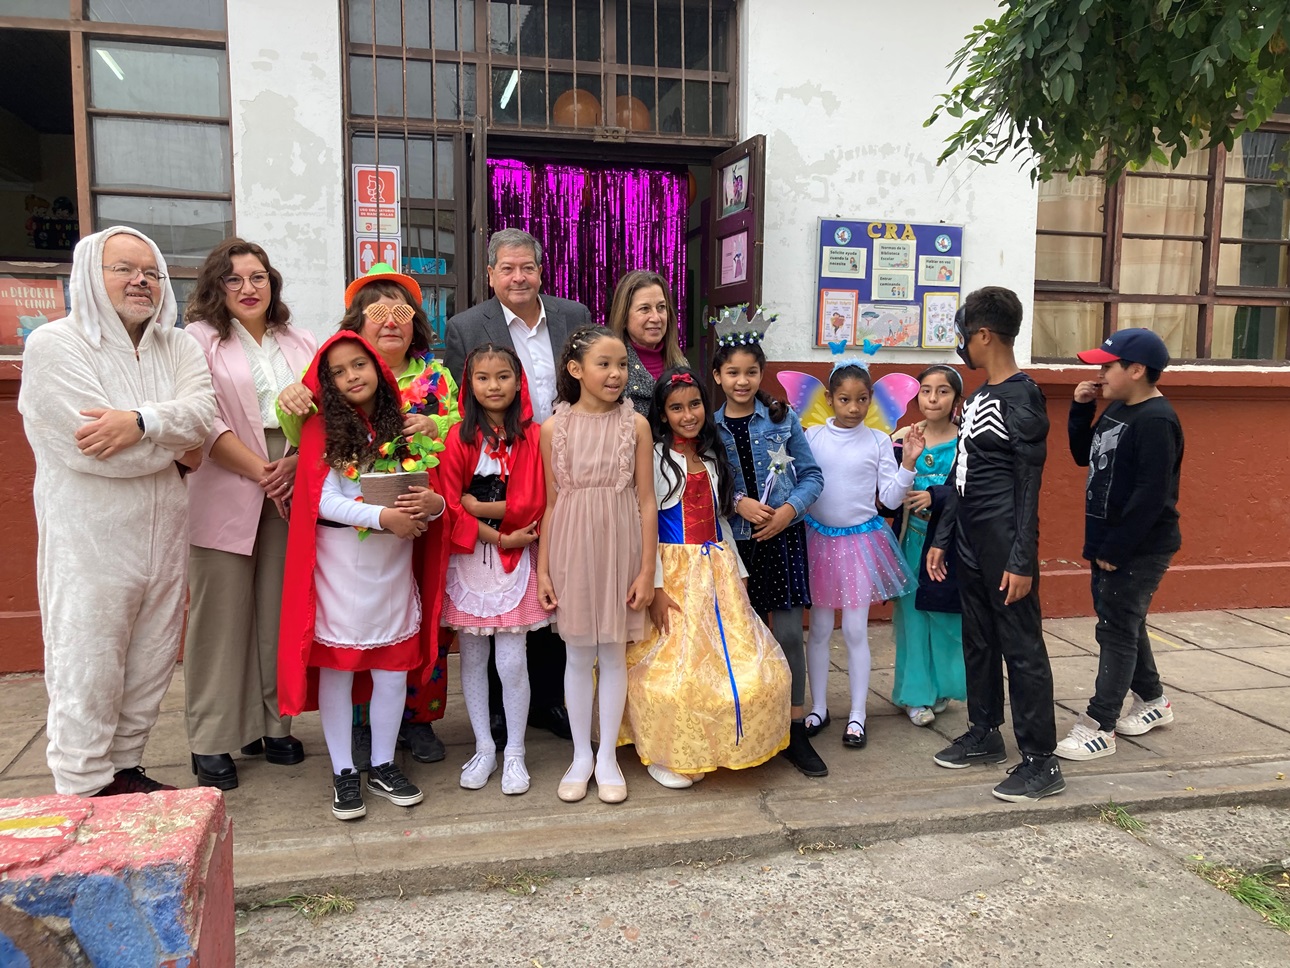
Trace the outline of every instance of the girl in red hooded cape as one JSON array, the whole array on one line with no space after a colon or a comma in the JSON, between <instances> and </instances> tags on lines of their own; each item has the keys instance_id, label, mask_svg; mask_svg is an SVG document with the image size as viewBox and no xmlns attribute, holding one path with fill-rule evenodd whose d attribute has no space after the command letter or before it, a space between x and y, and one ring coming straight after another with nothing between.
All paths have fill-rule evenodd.
<instances>
[{"instance_id":1,"label":"girl in red hooded cape","mask_svg":"<svg viewBox=\"0 0 1290 968\"><path fill-rule=\"evenodd\" d=\"M475 736L476 752L462 769L461 787L481 789L497 769L496 745L490 731L487 667L490 636L494 637L497 673L501 681L507 728L501 783L503 794L522 794L529 789L524 742L530 697L526 655L526 632L549 625L550 615L539 603L534 541L547 498L539 442L540 427L533 422L527 383L519 360L512 348L489 343L476 348L466 359L459 398L461 421L449 430L440 470L442 492L449 506L451 556L447 568L443 623L458 631L463 694Z\"/></svg>"},{"instance_id":2,"label":"girl in red hooded cape","mask_svg":"<svg viewBox=\"0 0 1290 968\"><path fill-rule=\"evenodd\" d=\"M363 503L360 479L381 455L381 446L404 436L395 376L371 346L357 333L342 330L323 344L303 379L321 406L302 426L288 540L279 641L279 704L284 715L318 707L333 768L333 814L344 821L366 815L360 773L354 769L351 739L351 702L371 700L372 764L365 789L402 807L419 803L424 796L392 763L410 670L433 668L447 548L440 521L447 504L437 491L438 468L429 468L429 486L400 496L394 508Z\"/></svg>"}]
</instances>

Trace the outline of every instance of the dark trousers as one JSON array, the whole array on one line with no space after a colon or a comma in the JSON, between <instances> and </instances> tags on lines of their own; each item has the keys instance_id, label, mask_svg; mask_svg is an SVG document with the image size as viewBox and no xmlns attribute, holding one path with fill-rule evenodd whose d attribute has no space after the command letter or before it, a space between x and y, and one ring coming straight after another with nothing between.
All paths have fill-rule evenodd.
<instances>
[{"instance_id":1,"label":"dark trousers","mask_svg":"<svg viewBox=\"0 0 1290 968\"><path fill-rule=\"evenodd\" d=\"M566 655L566 647L562 639L551 627L547 626L527 633L527 666L531 692L530 709L535 713L543 713L551 707L564 705L564 679ZM499 714L503 712L501 684L496 671L494 657L490 648L488 667L490 711Z\"/></svg>"},{"instance_id":2,"label":"dark trousers","mask_svg":"<svg viewBox=\"0 0 1290 968\"><path fill-rule=\"evenodd\" d=\"M1102 731L1113 731L1129 689L1145 700L1159 699L1163 692L1148 635L1146 620L1151 600L1170 564L1173 553L1137 556L1113 571L1101 569L1095 562L1091 564L1091 585L1093 605L1098 618L1095 634L1099 645L1099 668L1094 693L1087 710L1088 716L1097 721Z\"/></svg>"},{"instance_id":3,"label":"dark trousers","mask_svg":"<svg viewBox=\"0 0 1290 968\"><path fill-rule=\"evenodd\" d=\"M1004 722L1004 693L1003 666L1006 662L1014 732L1019 750L1025 755L1050 756L1057 745L1051 668L1042 635L1037 576L1027 597L1011 605L1004 605L1005 595L1000 591L1001 569L987 574L960 561L959 578L969 721L975 725L996 728Z\"/></svg>"}]
</instances>

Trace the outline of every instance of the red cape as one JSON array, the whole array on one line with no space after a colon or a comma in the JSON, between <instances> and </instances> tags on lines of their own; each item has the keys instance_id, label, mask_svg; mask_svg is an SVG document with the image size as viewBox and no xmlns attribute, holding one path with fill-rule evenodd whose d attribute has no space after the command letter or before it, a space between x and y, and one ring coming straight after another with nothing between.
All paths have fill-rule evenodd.
<instances>
[{"instance_id":1,"label":"red cape","mask_svg":"<svg viewBox=\"0 0 1290 968\"><path fill-rule=\"evenodd\" d=\"M520 383L522 438L510 443L509 460L510 465L505 498L506 508L499 530L502 535L523 529L541 518L546 506L545 478L539 445L540 427L532 421L532 409L526 378L521 370ZM440 454L440 480L448 511L450 553L472 553L478 540L478 520L463 509L460 502L472 479L483 444L483 433L477 433L474 441L464 441L460 434L462 423L452 425L445 443L445 451ZM507 574L514 570L526 548L499 549L498 553ZM464 416L465 394L473 392L469 386L459 389L458 409Z\"/></svg>"},{"instance_id":2,"label":"red cape","mask_svg":"<svg viewBox=\"0 0 1290 968\"><path fill-rule=\"evenodd\" d=\"M317 669L308 667L316 619L316 532L322 485L331 467L324 461L325 427L321 411L307 418L302 427L290 520L283 585L278 654L278 687L280 714L294 716L317 707ZM430 523L424 535L414 541L413 564L421 597L422 621L420 632L422 657L420 669L424 685L438 657L438 635L449 546L444 525L447 513ZM360 335L342 330L323 343L302 380L317 398L326 354L341 339L356 339L378 364L380 375L399 399L398 383L389 367ZM354 703L370 700L370 676L360 673L355 676ZM438 467L428 470L430 487L441 492Z\"/></svg>"}]
</instances>

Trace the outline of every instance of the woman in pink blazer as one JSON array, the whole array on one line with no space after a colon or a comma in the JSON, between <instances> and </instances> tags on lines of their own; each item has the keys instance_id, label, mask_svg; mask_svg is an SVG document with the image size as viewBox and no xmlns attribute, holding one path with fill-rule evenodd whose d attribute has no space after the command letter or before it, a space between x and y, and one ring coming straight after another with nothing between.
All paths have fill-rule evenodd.
<instances>
[{"instance_id":1,"label":"woman in pink blazer","mask_svg":"<svg viewBox=\"0 0 1290 968\"><path fill-rule=\"evenodd\" d=\"M281 297L282 279L260 246L235 237L218 245L205 260L186 312L186 330L201 344L211 371L218 408L216 423L204 446L202 466L188 478L190 535L190 603L184 655L187 727L193 770L200 784L227 790L239 785L232 751L265 756L271 764L291 765L304 759L302 743L290 735L290 718L279 717L277 694L277 638L289 508L296 461L279 426L274 404L281 389L297 380L316 352L316 339L309 331L289 325L290 314Z\"/></svg>"}]
</instances>

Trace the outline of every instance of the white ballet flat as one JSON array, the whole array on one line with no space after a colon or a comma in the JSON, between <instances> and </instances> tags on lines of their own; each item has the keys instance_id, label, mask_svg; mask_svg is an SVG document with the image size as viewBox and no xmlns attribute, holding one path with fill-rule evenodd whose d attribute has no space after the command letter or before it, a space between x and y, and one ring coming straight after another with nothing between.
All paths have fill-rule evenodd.
<instances>
[{"instance_id":1,"label":"white ballet flat","mask_svg":"<svg viewBox=\"0 0 1290 968\"><path fill-rule=\"evenodd\" d=\"M684 789L692 786L693 780L670 770L660 765L652 763L647 766L647 771L652 778L661 785L669 789Z\"/></svg>"}]
</instances>

